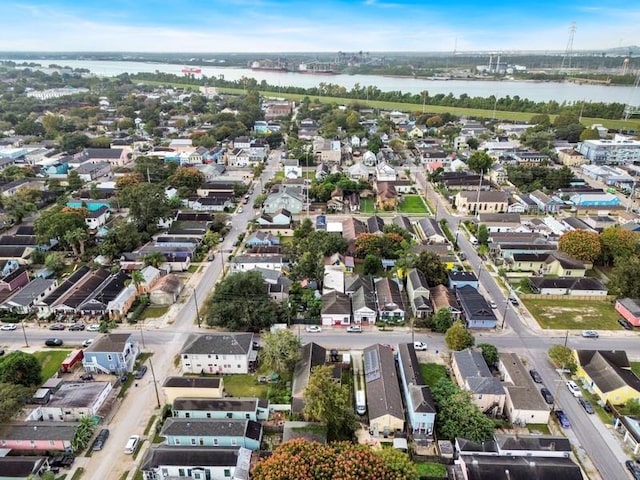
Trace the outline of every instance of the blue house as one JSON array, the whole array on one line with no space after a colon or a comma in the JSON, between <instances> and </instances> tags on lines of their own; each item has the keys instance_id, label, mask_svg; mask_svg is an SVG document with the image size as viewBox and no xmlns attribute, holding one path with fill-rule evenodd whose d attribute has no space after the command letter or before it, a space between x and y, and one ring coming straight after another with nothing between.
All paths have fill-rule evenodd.
<instances>
[{"instance_id":1,"label":"blue house","mask_svg":"<svg viewBox=\"0 0 640 480\"><path fill-rule=\"evenodd\" d=\"M224 156L226 149L222 147L218 146L207 152L203 156L203 163L207 164L212 163L220 164L224 163Z\"/></svg>"},{"instance_id":2,"label":"blue house","mask_svg":"<svg viewBox=\"0 0 640 480\"><path fill-rule=\"evenodd\" d=\"M598 207L602 206L609 207L620 206L620 200L616 195L609 193L579 193L571 196L570 200L573 205L577 207Z\"/></svg>"},{"instance_id":3,"label":"blue house","mask_svg":"<svg viewBox=\"0 0 640 480\"><path fill-rule=\"evenodd\" d=\"M65 175L69 172L69 167L68 163L56 163L43 168L42 172L45 176L58 175Z\"/></svg>"},{"instance_id":4,"label":"blue house","mask_svg":"<svg viewBox=\"0 0 640 480\"><path fill-rule=\"evenodd\" d=\"M468 271L448 271L449 284L449 288L454 289L460 288L466 286L470 286L477 290L479 284L478 279L474 272Z\"/></svg>"},{"instance_id":5,"label":"blue house","mask_svg":"<svg viewBox=\"0 0 640 480\"><path fill-rule=\"evenodd\" d=\"M276 246L280 244L280 239L278 236L274 235L269 232L258 231L251 234L245 243L246 247Z\"/></svg>"},{"instance_id":6,"label":"blue house","mask_svg":"<svg viewBox=\"0 0 640 480\"><path fill-rule=\"evenodd\" d=\"M398 345L398 353L397 357L401 382L408 418L408 428L412 431L414 439L418 444L422 444L433 441L433 435L436 416L435 404L432 398L430 389L425 383L419 370L419 364L413 344L407 343Z\"/></svg>"},{"instance_id":7,"label":"blue house","mask_svg":"<svg viewBox=\"0 0 640 480\"><path fill-rule=\"evenodd\" d=\"M227 419L260 421L259 420L267 420L269 413L269 404L268 400L256 398L232 398L176 398L173 402L172 409L174 418L213 419L223 420Z\"/></svg>"},{"instance_id":8,"label":"blue house","mask_svg":"<svg viewBox=\"0 0 640 480\"><path fill-rule=\"evenodd\" d=\"M90 212L96 211L104 207L110 209L112 204L107 200L102 200L84 199L82 200L76 199L72 200L69 200L66 204L67 207L74 208L86 208Z\"/></svg>"},{"instance_id":9,"label":"blue house","mask_svg":"<svg viewBox=\"0 0 640 480\"><path fill-rule=\"evenodd\" d=\"M472 286L466 285L455 290L455 292L468 328L496 328L497 319L494 312L488 304L485 298Z\"/></svg>"},{"instance_id":10,"label":"blue house","mask_svg":"<svg viewBox=\"0 0 640 480\"><path fill-rule=\"evenodd\" d=\"M91 345L84 350L83 366L87 372L93 373L122 374L133 371L134 364L139 352L138 344L132 338L131 334L127 333L108 333L97 337Z\"/></svg>"},{"instance_id":11,"label":"blue house","mask_svg":"<svg viewBox=\"0 0 640 480\"><path fill-rule=\"evenodd\" d=\"M213 419L168 418L159 434L165 438L166 445L181 446L199 446L242 447L255 451L259 449L262 437L262 425L256 421L227 419L222 420Z\"/></svg>"}]
</instances>

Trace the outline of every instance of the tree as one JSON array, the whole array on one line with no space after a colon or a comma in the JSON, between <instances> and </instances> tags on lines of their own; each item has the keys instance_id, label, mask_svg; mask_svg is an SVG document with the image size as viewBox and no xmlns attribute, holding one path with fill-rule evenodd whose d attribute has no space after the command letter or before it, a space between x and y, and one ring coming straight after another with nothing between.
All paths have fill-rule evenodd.
<instances>
[{"instance_id":1,"label":"tree","mask_svg":"<svg viewBox=\"0 0 640 480\"><path fill-rule=\"evenodd\" d=\"M419 476L417 470L416 464L412 462L407 454L395 448L382 448L374 452L381 458L386 466L397 479L410 480L418 480Z\"/></svg>"},{"instance_id":2,"label":"tree","mask_svg":"<svg viewBox=\"0 0 640 480\"><path fill-rule=\"evenodd\" d=\"M600 234L600 241L602 249L601 254L603 264L608 266L615 262L616 264L620 261L625 261L638 251L638 243L639 237L637 233L632 231L623 229L617 226L605 228Z\"/></svg>"},{"instance_id":3,"label":"tree","mask_svg":"<svg viewBox=\"0 0 640 480\"><path fill-rule=\"evenodd\" d=\"M72 170L67 174L67 179L68 187L70 191L75 191L79 190L82 186L84 182L83 181L76 170Z\"/></svg>"},{"instance_id":4,"label":"tree","mask_svg":"<svg viewBox=\"0 0 640 480\"><path fill-rule=\"evenodd\" d=\"M498 362L499 356L498 349L493 345L485 343L481 343L476 346L481 349L483 357L485 361L488 365L494 365Z\"/></svg>"},{"instance_id":5,"label":"tree","mask_svg":"<svg viewBox=\"0 0 640 480\"><path fill-rule=\"evenodd\" d=\"M266 333L262 338L263 347L259 356L261 366L268 371L283 375L292 371L295 364L300 359L300 340L292 334L290 330L279 330L272 333Z\"/></svg>"},{"instance_id":6,"label":"tree","mask_svg":"<svg viewBox=\"0 0 640 480\"><path fill-rule=\"evenodd\" d=\"M56 239L66 244L64 237L67 232L78 229L88 229L85 221L86 213L86 209L79 209L66 207L58 205L42 212L38 218L34 223L34 228L39 241L44 243L48 243L50 239Z\"/></svg>"},{"instance_id":7,"label":"tree","mask_svg":"<svg viewBox=\"0 0 640 480\"><path fill-rule=\"evenodd\" d=\"M93 435L96 425L92 417L88 416L83 416L80 420L78 425L75 431L74 436L71 442L71 447L74 452L79 453L87 447Z\"/></svg>"},{"instance_id":8,"label":"tree","mask_svg":"<svg viewBox=\"0 0 640 480\"><path fill-rule=\"evenodd\" d=\"M0 360L0 383L7 383L29 387L37 385L41 382L41 366L37 358L31 354L19 351L13 351Z\"/></svg>"},{"instance_id":9,"label":"tree","mask_svg":"<svg viewBox=\"0 0 640 480\"><path fill-rule=\"evenodd\" d=\"M480 245L487 245L488 243L489 237L489 233L486 225L484 224L480 224L478 228L476 237Z\"/></svg>"},{"instance_id":10,"label":"tree","mask_svg":"<svg viewBox=\"0 0 640 480\"><path fill-rule=\"evenodd\" d=\"M333 379L333 367L328 365L321 365L313 368L306 388L303 393L304 403L303 414L307 420L324 423L327 427L327 435L330 440L346 439L351 438L356 424L355 417L350 405L349 391Z\"/></svg>"},{"instance_id":11,"label":"tree","mask_svg":"<svg viewBox=\"0 0 640 480\"><path fill-rule=\"evenodd\" d=\"M147 237L144 232L139 232L135 224L127 221L115 221L106 236L100 244L100 252L113 258L117 257L123 252L130 252L142 245Z\"/></svg>"},{"instance_id":12,"label":"tree","mask_svg":"<svg viewBox=\"0 0 640 480\"><path fill-rule=\"evenodd\" d=\"M577 259L592 263L601 255L601 245L599 236L597 233L584 230L574 230L565 233L559 238L558 249L562 252Z\"/></svg>"},{"instance_id":13,"label":"tree","mask_svg":"<svg viewBox=\"0 0 640 480\"><path fill-rule=\"evenodd\" d=\"M469 147L469 149L473 150L477 150L478 147L480 142L479 141L478 139L474 137L469 137L466 142Z\"/></svg>"},{"instance_id":14,"label":"tree","mask_svg":"<svg viewBox=\"0 0 640 480\"><path fill-rule=\"evenodd\" d=\"M484 172L486 174L489 170L494 161L486 152L482 151L474 151L470 156L467 162L468 167L472 170L478 173Z\"/></svg>"},{"instance_id":15,"label":"tree","mask_svg":"<svg viewBox=\"0 0 640 480\"><path fill-rule=\"evenodd\" d=\"M121 199L121 203L129 208L129 213L140 232L154 233L157 229L158 221L167 217L170 213L170 208L162 185L151 183L139 183L127 187L120 191L119 198Z\"/></svg>"},{"instance_id":16,"label":"tree","mask_svg":"<svg viewBox=\"0 0 640 480\"><path fill-rule=\"evenodd\" d=\"M558 344L556 344L551 346L548 350L548 355L551 360L556 366L560 368L564 368L570 370L573 375L577 370L577 363L572 350L568 347Z\"/></svg>"},{"instance_id":17,"label":"tree","mask_svg":"<svg viewBox=\"0 0 640 480\"><path fill-rule=\"evenodd\" d=\"M65 267L64 261L61 255L57 253L50 253L46 255L44 263L45 267L53 272L57 277L61 274Z\"/></svg>"},{"instance_id":18,"label":"tree","mask_svg":"<svg viewBox=\"0 0 640 480\"><path fill-rule=\"evenodd\" d=\"M20 413L25 403L25 399L30 397L31 389L19 384L1 382L0 385L0 422L4 423L13 418Z\"/></svg>"},{"instance_id":19,"label":"tree","mask_svg":"<svg viewBox=\"0 0 640 480\"><path fill-rule=\"evenodd\" d=\"M167 260L165 256L162 252L158 251L152 251L145 254L142 258L144 264L148 266L152 266L155 268L159 268Z\"/></svg>"},{"instance_id":20,"label":"tree","mask_svg":"<svg viewBox=\"0 0 640 480\"><path fill-rule=\"evenodd\" d=\"M622 297L636 298L640 298L640 258L637 256L633 256L622 262L618 262L609 275L609 279L608 288L614 293Z\"/></svg>"},{"instance_id":21,"label":"tree","mask_svg":"<svg viewBox=\"0 0 640 480\"><path fill-rule=\"evenodd\" d=\"M597 130L593 128L585 128L580 135L580 141L582 142L586 140L596 140L600 139L600 136Z\"/></svg>"},{"instance_id":22,"label":"tree","mask_svg":"<svg viewBox=\"0 0 640 480\"><path fill-rule=\"evenodd\" d=\"M445 308L441 308L434 314L432 319L435 331L441 333L446 333L453 324L453 317L449 309Z\"/></svg>"},{"instance_id":23,"label":"tree","mask_svg":"<svg viewBox=\"0 0 640 480\"><path fill-rule=\"evenodd\" d=\"M471 347L475 344L475 340L473 334L467 330L461 321L457 321L445 332L445 343L450 350L459 351Z\"/></svg>"},{"instance_id":24,"label":"tree","mask_svg":"<svg viewBox=\"0 0 640 480\"><path fill-rule=\"evenodd\" d=\"M168 179L168 183L179 191L181 197L186 197L196 192L197 188L201 186L205 179L204 174L193 167L179 167Z\"/></svg>"},{"instance_id":25,"label":"tree","mask_svg":"<svg viewBox=\"0 0 640 480\"><path fill-rule=\"evenodd\" d=\"M134 270L131 274L131 278L132 282L135 286L136 292L139 296L140 292L140 287L144 282L145 281L144 276L141 271L142 270Z\"/></svg>"},{"instance_id":26,"label":"tree","mask_svg":"<svg viewBox=\"0 0 640 480\"><path fill-rule=\"evenodd\" d=\"M383 143L380 137L376 135L375 135L369 139L367 145L368 150L375 154L379 152L383 145Z\"/></svg>"},{"instance_id":27,"label":"tree","mask_svg":"<svg viewBox=\"0 0 640 480\"><path fill-rule=\"evenodd\" d=\"M364 260L363 265L363 271L365 275L374 275L381 270L382 264L380 258L375 255L367 255Z\"/></svg>"},{"instance_id":28,"label":"tree","mask_svg":"<svg viewBox=\"0 0 640 480\"><path fill-rule=\"evenodd\" d=\"M207 302L206 323L211 326L221 326L236 331L259 330L270 326L278 320L278 309L276 304L269 296L264 287L264 281L262 275L256 271L234 273L224 278L217 286Z\"/></svg>"},{"instance_id":29,"label":"tree","mask_svg":"<svg viewBox=\"0 0 640 480\"><path fill-rule=\"evenodd\" d=\"M37 196L39 199L40 192L33 189L21 189L12 196L3 197L2 201L2 205L5 211L13 220L15 224L21 223L26 216L36 211L37 210L36 199L30 192L31 191L37 192Z\"/></svg>"},{"instance_id":30,"label":"tree","mask_svg":"<svg viewBox=\"0 0 640 480\"><path fill-rule=\"evenodd\" d=\"M421 271L425 276L427 283L431 286L446 284L448 280L448 276L446 267L442 262L436 253L428 251L423 251L418 255L414 261L414 267Z\"/></svg>"}]
</instances>

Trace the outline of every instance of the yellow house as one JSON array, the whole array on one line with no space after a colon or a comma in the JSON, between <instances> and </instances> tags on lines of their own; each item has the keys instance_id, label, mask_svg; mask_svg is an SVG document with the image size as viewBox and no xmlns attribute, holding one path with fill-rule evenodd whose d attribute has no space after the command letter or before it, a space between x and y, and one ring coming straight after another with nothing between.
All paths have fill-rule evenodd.
<instances>
[{"instance_id":1,"label":"yellow house","mask_svg":"<svg viewBox=\"0 0 640 480\"><path fill-rule=\"evenodd\" d=\"M515 271L528 271L545 275L554 275L562 277L570 277L581 278L585 276L586 272L586 265L582 261L569 256L560 252L553 252L549 253L514 253L512 257L513 262L510 268Z\"/></svg>"},{"instance_id":2,"label":"yellow house","mask_svg":"<svg viewBox=\"0 0 640 480\"><path fill-rule=\"evenodd\" d=\"M626 352L622 351L590 350L576 350L575 354L578 366L576 374L584 383L587 389L595 394L603 401L607 401L614 405L621 405L632 399L640 399L640 380L632 370Z\"/></svg>"},{"instance_id":3,"label":"yellow house","mask_svg":"<svg viewBox=\"0 0 640 480\"><path fill-rule=\"evenodd\" d=\"M224 385L222 377L189 377L171 376L166 378L162 386L166 399L166 403L172 404L175 399L180 397L191 398L222 398L224 394Z\"/></svg>"}]
</instances>

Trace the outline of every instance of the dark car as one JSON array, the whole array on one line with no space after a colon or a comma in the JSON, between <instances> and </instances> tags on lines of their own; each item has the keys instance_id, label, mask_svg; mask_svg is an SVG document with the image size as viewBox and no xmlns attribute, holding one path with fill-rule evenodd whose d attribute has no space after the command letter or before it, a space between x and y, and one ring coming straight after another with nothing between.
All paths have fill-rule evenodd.
<instances>
[{"instance_id":1,"label":"dark car","mask_svg":"<svg viewBox=\"0 0 640 480\"><path fill-rule=\"evenodd\" d=\"M92 447L92 451L99 451L103 449L104 444L109 436L109 432L110 433L108 429L102 429L97 435Z\"/></svg>"},{"instance_id":2,"label":"dark car","mask_svg":"<svg viewBox=\"0 0 640 480\"><path fill-rule=\"evenodd\" d=\"M630 472L632 476L635 480L640 480L640 464L636 461L630 460L625 461L625 465Z\"/></svg>"},{"instance_id":3,"label":"dark car","mask_svg":"<svg viewBox=\"0 0 640 480\"><path fill-rule=\"evenodd\" d=\"M584 410L589 414L593 414L596 412L595 411L591 403L587 400L583 398L578 398L578 401Z\"/></svg>"},{"instance_id":4,"label":"dark car","mask_svg":"<svg viewBox=\"0 0 640 480\"><path fill-rule=\"evenodd\" d=\"M536 370L532 369L529 371L530 375L535 383L542 383L542 379L538 372Z\"/></svg>"},{"instance_id":5,"label":"dark car","mask_svg":"<svg viewBox=\"0 0 640 480\"><path fill-rule=\"evenodd\" d=\"M93 374L84 374L80 376L81 380L86 381L93 381L94 379L94 378Z\"/></svg>"},{"instance_id":6,"label":"dark car","mask_svg":"<svg viewBox=\"0 0 640 480\"><path fill-rule=\"evenodd\" d=\"M618 322L624 329L629 330L633 330L634 327L633 326L629 321L624 318L618 318Z\"/></svg>"},{"instance_id":7,"label":"dark car","mask_svg":"<svg viewBox=\"0 0 640 480\"><path fill-rule=\"evenodd\" d=\"M53 324L48 328L51 330L59 331L61 330L65 330L65 325L60 323L55 323L57 324Z\"/></svg>"},{"instance_id":8,"label":"dark car","mask_svg":"<svg viewBox=\"0 0 640 480\"><path fill-rule=\"evenodd\" d=\"M45 341L45 345L51 347L63 346L63 342L61 339L57 338L50 338Z\"/></svg>"},{"instance_id":9,"label":"dark car","mask_svg":"<svg viewBox=\"0 0 640 480\"><path fill-rule=\"evenodd\" d=\"M137 379L142 379L145 374L147 370L147 366L144 365L140 367L140 369L135 371L134 374L134 378Z\"/></svg>"},{"instance_id":10,"label":"dark car","mask_svg":"<svg viewBox=\"0 0 640 480\"><path fill-rule=\"evenodd\" d=\"M560 424L564 429L570 428L570 424L569 420L567 416L563 410L555 410L554 413Z\"/></svg>"},{"instance_id":11,"label":"dark car","mask_svg":"<svg viewBox=\"0 0 640 480\"><path fill-rule=\"evenodd\" d=\"M69 331L84 331L85 329L85 325L83 324L78 323L74 324L69 327Z\"/></svg>"},{"instance_id":12,"label":"dark car","mask_svg":"<svg viewBox=\"0 0 640 480\"><path fill-rule=\"evenodd\" d=\"M545 387L542 387L540 391L541 394L546 403L550 405L554 403L554 398L550 391Z\"/></svg>"},{"instance_id":13,"label":"dark car","mask_svg":"<svg viewBox=\"0 0 640 480\"><path fill-rule=\"evenodd\" d=\"M518 306L519 304L518 300L514 297L509 297L508 299L511 304L515 306Z\"/></svg>"}]
</instances>

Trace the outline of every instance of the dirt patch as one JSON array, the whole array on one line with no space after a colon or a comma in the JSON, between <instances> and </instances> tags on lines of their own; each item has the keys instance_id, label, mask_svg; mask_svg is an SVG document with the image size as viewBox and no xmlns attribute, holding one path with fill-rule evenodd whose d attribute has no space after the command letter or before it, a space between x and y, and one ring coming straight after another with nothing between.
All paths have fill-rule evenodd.
<instances>
[{"instance_id":1,"label":"dirt patch","mask_svg":"<svg viewBox=\"0 0 640 480\"><path fill-rule=\"evenodd\" d=\"M580 308L562 307L558 306L550 307L541 307L541 314L549 319L554 319L572 313L574 314L573 319L577 322L583 322L585 316L590 317L595 317L599 315L598 309L586 306Z\"/></svg>"}]
</instances>

